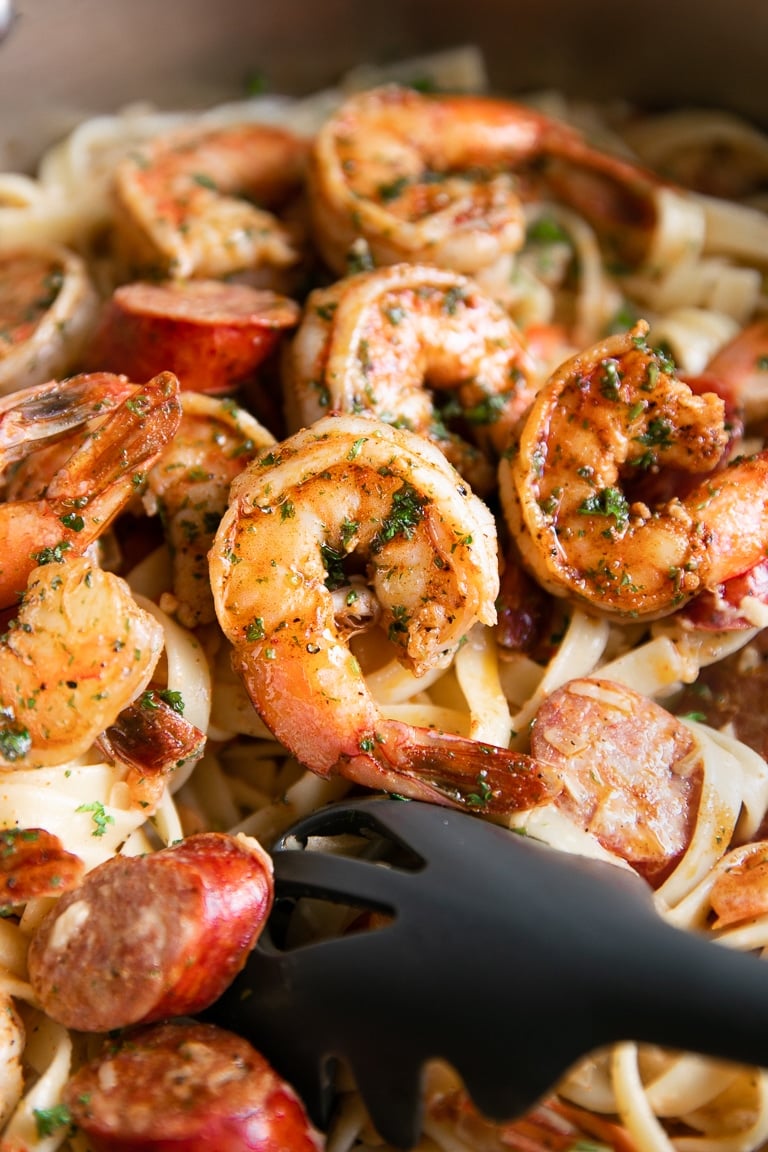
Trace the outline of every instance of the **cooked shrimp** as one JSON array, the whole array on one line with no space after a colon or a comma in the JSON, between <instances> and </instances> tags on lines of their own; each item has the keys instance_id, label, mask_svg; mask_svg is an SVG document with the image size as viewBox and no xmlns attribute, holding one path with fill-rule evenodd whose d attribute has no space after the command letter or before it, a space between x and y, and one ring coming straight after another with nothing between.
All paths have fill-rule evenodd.
<instances>
[{"instance_id":1,"label":"cooked shrimp","mask_svg":"<svg viewBox=\"0 0 768 1152\"><path fill-rule=\"evenodd\" d=\"M615 1121L564 1103L555 1097L545 1099L512 1122L494 1122L480 1113L462 1087L427 1096L427 1132L438 1141L443 1135L450 1146L482 1152L573 1152L577 1149L612 1149L616 1152L638 1152L628 1131Z\"/></svg>"},{"instance_id":2,"label":"cooked shrimp","mask_svg":"<svg viewBox=\"0 0 768 1152\"><path fill-rule=\"evenodd\" d=\"M75 363L96 323L98 299L84 262L79 256L58 245L6 252L0 255L0 394L33 386L56 376L63 376Z\"/></svg>"},{"instance_id":3,"label":"cooked shrimp","mask_svg":"<svg viewBox=\"0 0 768 1152\"><path fill-rule=\"evenodd\" d=\"M195 392L183 392L181 396L182 413L179 431L148 473L144 503L150 512L159 511L164 524L166 537L172 555L174 604L163 602L187 628L216 620L208 575L207 555L220 520L227 507L230 483L258 453L274 443L274 437L247 412L232 401L220 400Z\"/></svg>"},{"instance_id":4,"label":"cooked shrimp","mask_svg":"<svg viewBox=\"0 0 768 1152\"><path fill-rule=\"evenodd\" d=\"M743 411L745 422L750 424L768 417L768 319L762 317L746 327L711 359L706 368L706 373L717 381L737 407Z\"/></svg>"},{"instance_id":5,"label":"cooked shrimp","mask_svg":"<svg viewBox=\"0 0 768 1152\"><path fill-rule=\"evenodd\" d=\"M298 189L304 176L307 144L288 131L261 124L248 123L204 130L187 130L158 139L133 152L118 166L115 177L117 241L128 267L156 275L160 273L177 278L221 277L265 264L280 268L294 263L299 258L288 230L269 212L255 205L278 204Z\"/></svg>"},{"instance_id":6,"label":"cooked shrimp","mask_svg":"<svg viewBox=\"0 0 768 1152\"><path fill-rule=\"evenodd\" d=\"M0 538L13 543L0 558L0 606L13 605L34 566L47 558L60 559L65 553L80 554L99 537L133 496L140 493L146 482L146 473L177 430L181 414L177 379L165 372L143 387L132 386L131 394L97 422L90 421L76 439L67 459L52 471L42 470L33 483L28 477L23 494L0 505ZM52 416L48 431L59 437L70 424L87 421L93 413L94 396L104 385L102 410L114 400L113 378L99 373L94 393L93 378L76 377L56 387L37 389L17 397L17 409L6 408L0 416L0 430L8 420L8 436L0 454L0 476L4 465L37 446L34 418L39 411ZM118 377L118 395L126 382Z\"/></svg>"},{"instance_id":7,"label":"cooked shrimp","mask_svg":"<svg viewBox=\"0 0 768 1152\"><path fill-rule=\"evenodd\" d=\"M703 763L696 739L683 722L649 699L623 685L598 679L577 679L552 693L541 705L531 732L531 755L556 768L564 787L552 802L582 828L595 836L603 847L621 857L655 885L662 881L680 858L691 840L701 787Z\"/></svg>"},{"instance_id":8,"label":"cooked shrimp","mask_svg":"<svg viewBox=\"0 0 768 1152\"><path fill-rule=\"evenodd\" d=\"M324 259L338 274L343 274L351 245L360 235L366 239L375 263L426 262L472 274L521 249L525 233L523 197L531 193L525 183L544 182L549 192L575 206L633 260L644 253L656 216L655 178L626 162L590 148L575 130L528 108L506 101L475 96L422 95L413 90L390 86L351 96L321 129L315 141L309 175L310 201L316 239Z\"/></svg>"},{"instance_id":9,"label":"cooked shrimp","mask_svg":"<svg viewBox=\"0 0 768 1152\"><path fill-rule=\"evenodd\" d=\"M710 904L718 919L711 925L715 930L768 914L768 842L761 841L734 849L719 862L717 876L710 892Z\"/></svg>"},{"instance_id":10,"label":"cooked shrimp","mask_svg":"<svg viewBox=\"0 0 768 1152\"><path fill-rule=\"evenodd\" d=\"M86 751L98 736L147 685L163 648L163 627L137 605L123 579L102 570L83 557L72 557L61 563L47 563L32 572L17 613L0 642L0 768L26 767L60 764Z\"/></svg>"},{"instance_id":11,"label":"cooked shrimp","mask_svg":"<svg viewBox=\"0 0 768 1152\"><path fill-rule=\"evenodd\" d=\"M563 364L537 395L522 428L519 441L500 463L500 482L505 515L523 559L542 585L558 596L576 596L598 609L627 617L652 619L671 613L699 593L751 569L765 557L768 540L768 453L738 460L718 471L727 441L723 401L713 393L696 394L677 377L669 361L645 345L646 324L640 323L632 332L609 338ZM646 478L666 467L700 479L677 497L646 504L643 487Z\"/></svg>"},{"instance_id":12,"label":"cooked shrimp","mask_svg":"<svg viewBox=\"0 0 768 1152\"><path fill-rule=\"evenodd\" d=\"M306 766L325 777L336 771L369 787L490 812L532 807L555 787L548 773L527 757L466 739L385 719L370 695L360 668L337 627L330 587L341 579L346 561L364 563L381 608L381 623L400 660L418 676L433 667L446 666L474 622L494 623L498 579L495 526L488 509L469 489L438 449L414 434L368 417L326 417L259 458L232 484L231 504L220 526L210 556L212 585L220 625L234 646L233 661L257 710L274 735Z\"/></svg>"},{"instance_id":13,"label":"cooked shrimp","mask_svg":"<svg viewBox=\"0 0 768 1152\"><path fill-rule=\"evenodd\" d=\"M516 328L503 309L467 278L435 267L403 264L349 277L311 294L288 360L288 421L294 428L310 424L332 410L373 416L433 439L477 492L488 492L495 484L496 463L485 455L490 450L498 455L506 445L510 430L532 398L533 363ZM478 446L445 427L453 414L470 427ZM434 407L437 394L450 397L445 408Z\"/></svg>"}]
</instances>

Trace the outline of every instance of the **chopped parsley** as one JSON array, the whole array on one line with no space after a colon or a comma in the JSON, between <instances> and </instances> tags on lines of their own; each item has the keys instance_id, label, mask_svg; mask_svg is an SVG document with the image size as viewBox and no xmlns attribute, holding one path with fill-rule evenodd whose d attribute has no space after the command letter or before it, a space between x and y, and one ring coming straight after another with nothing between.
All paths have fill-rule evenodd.
<instances>
[{"instance_id":1,"label":"chopped parsley","mask_svg":"<svg viewBox=\"0 0 768 1152\"><path fill-rule=\"evenodd\" d=\"M178 691L167 689L160 690L149 690L144 692L140 698L139 705L142 709L154 710L159 707L158 700L166 704L175 712L182 716L184 712L184 704L182 693Z\"/></svg>"},{"instance_id":2,"label":"chopped parsley","mask_svg":"<svg viewBox=\"0 0 768 1152\"><path fill-rule=\"evenodd\" d=\"M72 1121L70 1112L66 1105L58 1104L49 1108L41 1109L33 1109L37 1135L42 1138L55 1134L58 1129L70 1125Z\"/></svg>"},{"instance_id":3,"label":"chopped parsley","mask_svg":"<svg viewBox=\"0 0 768 1152\"><path fill-rule=\"evenodd\" d=\"M410 483L404 481L402 485L393 495L390 514L384 521L379 531L372 540L371 548L374 554L380 551L389 542L399 535L409 540L413 537L416 527L423 517L423 508L427 502Z\"/></svg>"},{"instance_id":4,"label":"chopped parsley","mask_svg":"<svg viewBox=\"0 0 768 1152\"><path fill-rule=\"evenodd\" d=\"M466 803L472 807L486 807L492 798L493 792L487 781L487 772L483 769L477 776L477 784L478 788L477 792L468 793L466 797Z\"/></svg>"},{"instance_id":5,"label":"chopped parsley","mask_svg":"<svg viewBox=\"0 0 768 1152\"><path fill-rule=\"evenodd\" d=\"M55 545L44 548L38 552L32 554L32 558L38 566L43 566L52 563L64 563L64 554L72 547L70 543L66 541L62 541Z\"/></svg>"},{"instance_id":6,"label":"chopped parsley","mask_svg":"<svg viewBox=\"0 0 768 1152\"><path fill-rule=\"evenodd\" d=\"M31 736L28 730L24 727L8 724L0 728L0 754L7 763L15 762L24 759L30 751L32 746Z\"/></svg>"},{"instance_id":7,"label":"chopped parsley","mask_svg":"<svg viewBox=\"0 0 768 1152\"><path fill-rule=\"evenodd\" d=\"M327 543L320 543L320 550L323 563L326 573L325 585L331 592L347 583L343 565L345 554Z\"/></svg>"},{"instance_id":8,"label":"chopped parsley","mask_svg":"<svg viewBox=\"0 0 768 1152\"><path fill-rule=\"evenodd\" d=\"M586 498L578 508L579 513L587 515L596 515L615 518L617 528L623 528L627 524L629 517L629 505L623 494L618 488L608 487L600 490Z\"/></svg>"},{"instance_id":9,"label":"chopped parsley","mask_svg":"<svg viewBox=\"0 0 768 1152\"><path fill-rule=\"evenodd\" d=\"M107 829L107 825L115 823L114 816L106 813L104 804L98 801L95 801L88 804L83 804L75 809L76 813L91 813L95 828L91 836L98 837L105 835Z\"/></svg>"}]
</instances>

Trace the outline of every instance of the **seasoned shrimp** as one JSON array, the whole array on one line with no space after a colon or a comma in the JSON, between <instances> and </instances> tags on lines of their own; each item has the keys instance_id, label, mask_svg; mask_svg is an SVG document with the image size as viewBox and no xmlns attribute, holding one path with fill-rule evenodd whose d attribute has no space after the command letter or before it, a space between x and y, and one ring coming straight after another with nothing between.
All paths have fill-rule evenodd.
<instances>
[{"instance_id":1,"label":"seasoned shrimp","mask_svg":"<svg viewBox=\"0 0 768 1152\"><path fill-rule=\"evenodd\" d=\"M717 918L711 926L716 930L764 916L768 913L768 841L762 840L730 850L718 863L716 878L711 888L709 896L711 907Z\"/></svg>"},{"instance_id":2,"label":"seasoned shrimp","mask_svg":"<svg viewBox=\"0 0 768 1152\"><path fill-rule=\"evenodd\" d=\"M99 537L133 496L140 493L146 482L146 473L177 430L181 414L176 377L165 372L142 387L132 384L130 394L110 411L110 405L128 382L99 373L97 379L77 377L58 386L45 386L16 396L16 407L7 406L0 414L0 436L5 426L7 434L0 450L0 477L8 464L37 447L39 440L34 421L38 413L51 436L60 437L70 427L87 421L84 431L78 434L74 446L59 444L57 451L70 448L66 459L32 477L26 476L23 489L17 489L12 499L0 504L0 539L14 542L0 558L0 607L14 604L35 565L46 558L61 558L65 553L80 554ZM95 404L98 419L90 421ZM103 399L100 406L97 397L101 387Z\"/></svg>"},{"instance_id":3,"label":"seasoned shrimp","mask_svg":"<svg viewBox=\"0 0 768 1152\"><path fill-rule=\"evenodd\" d=\"M114 574L101 570L84 557L72 557L61 563L50 563L33 570L17 613L0 642L0 767L9 768L60 764L86 751L98 736L147 685L163 648L164 634L160 623L136 604L126 583Z\"/></svg>"},{"instance_id":4,"label":"seasoned shrimp","mask_svg":"<svg viewBox=\"0 0 768 1152\"><path fill-rule=\"evenodd\" d=\"M615 1152L638 1152L629 1132L615 1121L563 1102L555 1097L545 1099L512 1122L495 1122L481 1114L463 1088L451 1088L429 1095L426 1104L430 1133L436 1140L443 1136L452 1143L446 1145L480 1152L574 1152L578 1149L610 1148ZM455 1143L458 1136L462 1144Z\"/></svg>"},{"instance_id":5,"label":"seasoned shrimp","mask_svg":"<svg viewBox=\"0 0 768 1152\"><path fill-rule=\"evenodd\" d=\"M722 399L713 393L696 394L676 376L671 363L645 345L647 326L641 322L632 332L609 338L563 364L537 395L518 439L499 466L504 512L523 559L540 583L553 594L584 599L594 608L627 617L652 619L671 613L699 593L750 570L764 558L768 544L768 453L739 459L718 471L728 439ZM646 503L643 484L663 467L700 479L677 497Z\"/></svg>"},{"instance_id":6,"label":"seasoned shrimp","mask_svg":"<svg viewBox=\"0 0 768 1152\"><path fill-rule=\"evenodd\" d=\"M749 424L768 417L768 320L764 316L749 325L717 352L707 365L706 374L712 377L728 395L738 409L743 411L745 423Z\"/></svg>"},{"instance_id":7,"label":"seasoned shrimp","mask_svg":"<svg viewBox=\"0 0 768 1152\"><path fill-rule=\"evenodd\" d=\"M433 667L446 666L474 622L494 623L498 578L495 526L488 509L469 489L438 449L418 436L368 417L326 417L260 457L232 484L231 504L220 526L210 556L212 585L220 625L234 646L233 661L257 710L274 735L306 766L325 777L336 771L369 787L490 812L532 807L556 786L549 773L527 757L456 736L413 727L385 718L370 695L360 668L336 625L331 586L339 582L346 561L364 563L381 608L381 623L400 660L418 676Z\"/></svg>"},{"instance_id":8,"label":"seasoned shrimp","mask_svg":"<svg viewBox=\"0 0 768 1152\"><path fill-rule=\"evenodd\" d=\"M83 260L77 255L58 245L6 252L0 255L0 394L33 386L56 376L62 376L74 365L96 323L98 307L98 298Z\"/></svg>"},{"instance_id":9,"label":"seasoned shrimp","mask_svg":"<svg viewBox=\"0 0 768 1152\"><path fill-rule=\"evenodd\" d=\"M159 511L165 527L166 538L172 555L174 605L164 602L166 610L173 609L178 620L187 628L216 620L208 575L207 555L220 520L227 507L230 483L258 453L274 443L274 437L246 411L231 401L219 400L195 392L183 392L181 396L182 413L179 431L150 470L144 502L149 512Z\"/></svg>"},{"instance_id":10,"label":"seasoned shrimp","mask_svg":"<svg viewBox=\"0 0 768 1152\"><path fill-rule=\"evenodd\" d=\"M353 96L321 128L314 145L309 175L310 201L316 239L324 259L339 275L344 273L349 249L358 236L366 238L375 263L426 262L472 274L521 249L525 233L523 202L533 181L577 208L632 261L644 253L657 214L655 178L621 159L591 149L575 130L523 106L506 101L475 96L424 95L410 89L388 86Z\"/></svg>"},{"instance_id":11,"label":"seasoned shrimp","mask_svg":"<svg viewBox=\"0 0 768 1152\"><path fill-rule=\"evenodd\" d=\"M403 264L351 276L311 294L288 360L288 421L293 428L310 424L332 410L372 416L431 438L478 492L488 492L495 484L496 463L484 454L490 449L497 457L506 445L510 430L532 398L533 362L516 327L504 310L467 278L435 267ZM478 446L445 427L451 415L457 415L472 431ZM444 408L434 407L437 393L451 397Z\"/></svg>"},{"instance_id":12,"label":"seasoned shrimp","mask_svg":"<svg viewBox=\"0 0 768 1152\"><path fill-rule=\"evenodd\" d=\"M649 699L623 685L599 679L577 679L552 693L541 705L531 732L531 755L556 768L564 787L552 802L579 827L595 836L603 847L623 858L655 886L664 879L688 847L693 831L701 788L703 762L697 740L683 722Z\"/></svg>"},{"instance_id":13,"label":"seasoned shrimp","mask_svg":"<svg viewBox=\"0 0 768 1152\"><path fill-rule=\"evenodd\" d=\"M290 132L262 124L248 123L204 130L187 130L155 140L131 153L117 168L115 180L117 243L128 266L157 276L159 272L175 278L221 277L265 264L282 269L299 258L289 231L271 213L256 205L278 204L299 189L304 173L308 145Z\"/></svg>"}]
</instances>

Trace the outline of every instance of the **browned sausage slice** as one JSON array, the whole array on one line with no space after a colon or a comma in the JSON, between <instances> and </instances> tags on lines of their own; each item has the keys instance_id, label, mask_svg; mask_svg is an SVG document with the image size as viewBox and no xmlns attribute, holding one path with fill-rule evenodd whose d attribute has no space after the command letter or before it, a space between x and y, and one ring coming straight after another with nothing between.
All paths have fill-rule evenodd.
<instances>
[{"instance_id":1,"label":"browned sausage slice","mask_svg":"<svg viewBox=\"0 0 768 1152\"><path fill-rule=\"evenodd\" d=\"M683 722L652 701L621 684L599 679L575 679L550 695L541 706L532 729L531 750L534 757L557 768L564 787L553 801L576 825L593 834L603 847L623 858L655 886L664 880L687 848L694 830L704 768L698 743Z\"/></svg>"},{"instance_id":2,"label":"browned sausage slice","mask_svg":"<svg viewBox=\"0 0 768 1152\"><path fill-rule=\"evenodd\" d=\"M80 887L64 895L42 922L29 947L29 979L44 1011L64 1026L86 1032L102 1032L203 1010L223 992L243 965L267 918L273 897L271 860L254 839L220 833L199 833L165 850L138 857L115 856L88 873Z\"/></svg>"},{"instance_id":3,"label":"browned sausage slice","mask_svg":"<svg viewBox=\"0 0 768 1152\"><path fill-rule=\"evenodd\" d=\"M313 1129L296 1094L246 1040L211 1025L170 1023L127 1035L121 1047L110 1046L101 1057L79 1069L66 1086L63 1099L75 1124L86 1133L93 1152L316 1152L324 1146L318 1133Z\"/></svg>"},{"instance_id":4,"label":"browned sausage slice","mask_svg":"<svg viewBox=\"0 0 768 1152\"><path fill-rule=\"evenodd\" d=\"M277 344L282 330L296 326L300 313L297 303L272 291L216 281L194 281L190 282L134 283L117 288L106 308L87 359L94 369L124 373L133 379L147 379L166 369L177 375L184 390L218 393L231 391L251 375Z\"/></svg>"}]
</instances>

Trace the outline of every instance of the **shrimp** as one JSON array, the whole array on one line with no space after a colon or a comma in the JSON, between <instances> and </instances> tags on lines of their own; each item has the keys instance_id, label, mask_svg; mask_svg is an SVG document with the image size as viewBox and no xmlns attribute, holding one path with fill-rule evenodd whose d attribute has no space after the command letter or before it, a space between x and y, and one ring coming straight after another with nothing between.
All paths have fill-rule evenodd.
<instances>
[{"instance_id":1,"label":"shrimp","mask_svg":"<svg viewBox=\"0 0 768 1152\"><path fill-rule=\"evenodd\" d=\"M574 129L527 108L507 101L475 96L426 95L392 85L357 94L346 101L321 129L314 143L308 176L314 233L323 258L334 271L343 275L350 247L359 235L366 239L375 263L427 262L472 275L520 249L525 237L524 199L537 183L578 209L634 263L645 253L657 215L657 179L625 161L592 149Z\"/></svg>"},{"instance_id":2,"label":"shrimp","mask_svg":"<svg viewBox=\"0 0 768 1152\"><path fill-rule=\"evenodd\" d=\"M768 914L768 843L764 840L735 848L720 860L716 878L710 892L710 904L717 918L712 927L717 930Z\"/></svg>"},{"instance_id":3,"label":"shrimp","mask_svg":"<svg viewBox=\"0 0 768 1152\"><path fill-rule=\"evenodd\" d=\"M670 362L645 344L646 324L642 321L630 332L609 338L563 364L538 393L516 442L501 461L499 475L504 513L523 560L540 583L555 595L582 599L598 610L632 619L652 619L668 615L697 595L745 572L764 559L768 542L768 455L764 452L719 468L728 439L722 398L713 393L696 394L677 377ZM699 478L684 494L647 505L642 484L664 467Z\"/></svg>"},{"instance_id":4,"label":"shrimp","mask_svg":"<svg viewBox=\"0 0 768 1152\"><path fill-rule=\"evenodd\" d=\"M715 354L706 367L706 375L713 378L743 413L745 421L748 425L768 417L768 319L763 317L750 324Z\"/></svg>"},{"instance_id":5,"label":"shrimp","mask_svg":"<svg viewBox=\"0 0 768 1152\"><path fill-rule=\"evenodd\" d=\"M0 448L0 476L7 465L39 445L34 419L42 412L44 429L58 439L71 427L86 422L63 464L36 477L26 477L24 490L0 506L0 539L13 543L0 558L0 607L14 604L32 569L42 560L61 558L65 553L80 554L105 531L111 521L144 486L147 472L178 428L181 413L177 378L164 372L144 386L130 385L131 393L110 411L110 406L128 383L123 379L96 373L96 379L80 376L59 385L49 385L16 396L16 405L0 413L0 437L5 423L7 435ZM97 407L98 421L89 420ZM100 411L99 390L103 391Z\"/></svg>"},{"instance_id":6,"label":"shrimp","mask_svg":"<svg viewBox=\"0 0 768 1152\"><path fill-rule=\"evenodd\" d=\"M194 627L216 620L208 576L207 555L220 520L227 506L230 484L256 454L274 444L274 437L246 411L231 401L217 399L194 392L182 392L181 397L182 415L178 433L148 473L144 503L149 513L159 511L165 527L166 538L172 555L174 604L163 603L185 627Z\"/></svg>"},{"instance_id":7,"label":"shrimp","mask_svg":"<svg viewBox=\"0 0 768 1152\"><path fill-rule=\"evenodd\" d=\"M311 293L289 355L286 388L288 396L288 422L294 427L309 424L331 411L371 415L414 431L434 441L478 493L495 488L496 465L483 454L490 449L497 457L506 445L510 430L532 398L533 365L518 330L505 311L468 279L450 271L424 266L404 264L357 274ZM471 428L480 449L445 426L453 414ZM451 397L442 409L434 407L437 394Z\"/></svg>"},{"instance_id":8,"label":"shrimp","mask_svg":"<svg viewBox=\"0 0 768 1152\"><path fill-rule=\"evenodd\" d=\"M10 251L0 255L0 394L40 384L53 376L63 375L74 366L96 323L98 307L98 298L84 262L79 256L58 245Z\"/></svg>"},{"instance_id":9,"label":"shrimp","mask_svg":"<svg viewBox=\"0 0 768 1152\"><path fill-rule=\"evenodd\" d=\"M557 786L547 771L528 757L462 738L385 719L370 694L359 666L337 627L330 586L345 582L344 563L364 563L381 608L381 623L400 660L418 676L430 668L446 666L474 622L494 623L498 578L495 525L490 513L434 445L409 432L365 416L327 416L255 460L233 483L230 506L221 523L210 556L211 580L219 623L233 646L233 663L265 724L302 764L324 777L336 772L367 786L454 806L505 812L537 804Z\"/></svg>"},{"instance_id":10,"label":"shrimp","mask_svg":"<svg viewBox=\"0 0 768 1152\"><path fill-rule=\"evenodd\" d=\"M451 1087L447 1090L428 1095L426 1105L430 1134L437 1140L444 1134L452 1142L448 1146L474 1149L478 1152L573 1152L577 1149L611 1148L616 1152L638 1152L628 1131L617 1122L565 1103L556 1097L546 1098L512 1122L492 1121L480 1113L464 1089Z\"/></svg>"},{"instance_id":11,"label":"shrimp","mask_svg":"<svg viewBox=\"0 0 768 1152\"><path fill-rule=\"evenodd\" d=\"M250 123L200 130L188 130L154 140L126 157L116 169L115 182L117 245L129 267L157 276L158 272L175 278L206 277L219 278L264 264L280 268L293 264L299 258L290 233L271 213L254 204L278 204L299 189L304 175L308 144L290 132L262 124Z\"/></svg>"},{"instance_id":12,"label":"shrimp","mask_svg":"<svg viewBox=\"0 0 768 1152\"><path fill-rule=\"evenodd\" d=\"M17 612L0 643L0 769L61 764L85 751L147 685L163 649L164 635L161 625L135 603L127 584L114 574L101 570L84 557L72 557L63 562L46 564L33 570Z\"/></svg>"},{"instance_id":13,"label":"shrimp","mask_svg":"<svg viewBox=\"0 0 768 1152\"><path fill-rule=\"evenodd\" d=\"M564 786L552 802L579 827L595 836L603 847L626 861L656 887L665 879L689 845L695 824L703 776L703 760L696 738L683 722L654 702L622 684L598 679L577 679L552 693L541 706L531 731L531 755L555 768Z\"/></svg>"}]
</instances>

